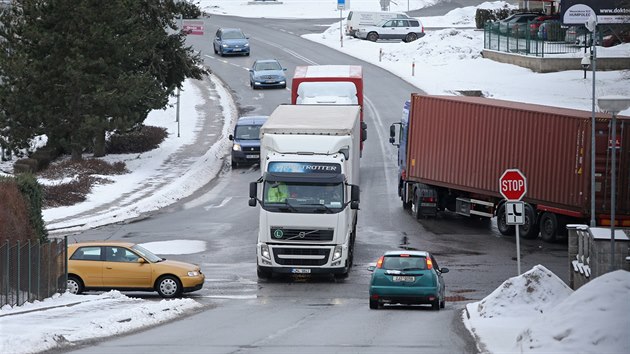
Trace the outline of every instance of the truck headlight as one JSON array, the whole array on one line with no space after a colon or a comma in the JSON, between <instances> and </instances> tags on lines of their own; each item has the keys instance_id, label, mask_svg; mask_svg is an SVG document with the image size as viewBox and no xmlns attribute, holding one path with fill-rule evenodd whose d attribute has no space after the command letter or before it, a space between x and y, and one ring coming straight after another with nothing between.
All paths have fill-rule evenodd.
<instances>
[{"instance_id":1,"label":"truck headlight","mask_svg":"<svg viewBox=\"0 0 630 354\"><path fill-rule=\"evenodd\" d=\"M261 256L266 259L271 260L270 255L270 253L268 245L264 244L262 245L261 246Z\"/></svg>"},{"instance_id":2,"label":"truck headlight","mask_svg":"<svg viewBox=\"0 0 630 354\"><path fill-rule=\"evenodd\" d=\"M242 149L241 145L239 144L234 144L233 146L233 150L236 151L241 151Z\"/></svg>"},{"instance_id":3,"label":"truck headlight","mask_svg":"<svg viewBox=\"0 0 630 354\"><path fill-rule=\"evenodd\" d=\"M333 252L332 261L334 261L340 258L341 258L342 254L342 246L335 246L335 248Z\"/></svg>"}]
</instances>

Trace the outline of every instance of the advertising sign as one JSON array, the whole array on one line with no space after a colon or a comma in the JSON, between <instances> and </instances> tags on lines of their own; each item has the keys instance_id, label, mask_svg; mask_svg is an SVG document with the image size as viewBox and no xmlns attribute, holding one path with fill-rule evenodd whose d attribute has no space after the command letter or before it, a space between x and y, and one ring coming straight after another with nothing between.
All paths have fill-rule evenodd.
<instances>
[{"instance_id":1,"label":"advertising sign","mask_svg":"<svg viewBox=\"0 0 630 354\"><path fill-rule=\"evenodd\" d=\"M630 1L618 0L563 0L561 3L561 15L562 23L566 25L576 24L579 25L584 25L593 11L597 17L598 24L621 24L626 23L630 24Z\"/></svg>"},{"instance_id":2,"label":"advertising sign","mask_svg":"<svg viewBox=\"0 0 630 354\"><path fill-rule=\"evenodd\" d=\"M201 20L183 20L183 32L190 35L203 35L204 31L204 22Z\"/></svg>"},{"instance_id":3,"label":"advertising sign","mask_svg":"<svg viewBox=\"0 0 630 354\"><path fill-rule=\"evenodd\" d=\"M300 173L316 173L341 174L341 165L333 163L320 163L298 162L270 162L268 166L268 172Z\"/></svg>"}]
</instances>

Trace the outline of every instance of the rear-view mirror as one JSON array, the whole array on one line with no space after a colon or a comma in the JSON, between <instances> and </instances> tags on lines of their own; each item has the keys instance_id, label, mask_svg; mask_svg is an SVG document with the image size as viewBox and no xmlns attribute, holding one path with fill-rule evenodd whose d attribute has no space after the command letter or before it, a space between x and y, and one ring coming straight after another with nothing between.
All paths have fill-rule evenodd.
<instances>
[{"instance_id":1,"label":"rear-view mirror","mask_svg":"<svg viewBox=\"0 0 630 354\"><path fill-rule=\"evenodd\" d=\"M249 189L249 197L255 199L257 196L257 182L250 182Z\"/></svg>"}]
</instances>

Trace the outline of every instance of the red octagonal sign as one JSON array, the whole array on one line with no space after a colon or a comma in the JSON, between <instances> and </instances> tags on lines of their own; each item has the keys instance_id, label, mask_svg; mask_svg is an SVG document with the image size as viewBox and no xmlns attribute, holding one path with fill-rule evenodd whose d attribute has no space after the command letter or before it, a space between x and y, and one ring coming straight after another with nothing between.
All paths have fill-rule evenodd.
<instances>
[{"instance_id":1,"label":"red octagonal sign","mask_svg":"<svg viewBox=\"0 0 630 354\"><path fill-rule=\"evenodd\" d=\"M517 201L521 200L527 191L527 186L526 179L524 175L520 170L516 169L507 169L500 178L499 183L499 190L505 199L509 201Z\"/></svg>"}]
</instances>

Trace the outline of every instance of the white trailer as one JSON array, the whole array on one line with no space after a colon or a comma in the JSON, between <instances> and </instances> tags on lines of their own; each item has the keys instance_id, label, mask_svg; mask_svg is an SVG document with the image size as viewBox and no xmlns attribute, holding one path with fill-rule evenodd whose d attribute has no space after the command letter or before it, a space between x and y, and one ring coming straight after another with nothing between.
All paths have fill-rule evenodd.
<instances>
[{"instance_id":1,"label":"white trailer","mask_svg":"<svg viewBox=\"0 0 630 354\"><path fill-rule=\"evenodd\" d=\"M353 260L359 196L360 126L360 107L356 105L349 106L303 105L280 105L261 128L261 179L250 184L250 207L261 203L257 249L257 265L259 278L268 278L274 273L297 274L327 273L342 277L347 276Z\"/></svg>"}]
</instances>

